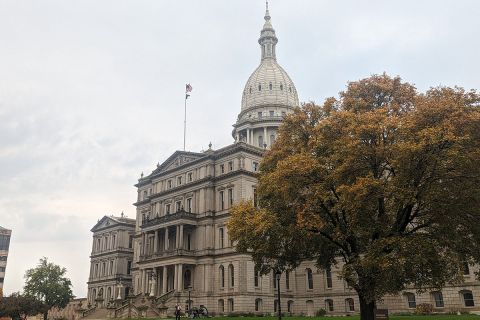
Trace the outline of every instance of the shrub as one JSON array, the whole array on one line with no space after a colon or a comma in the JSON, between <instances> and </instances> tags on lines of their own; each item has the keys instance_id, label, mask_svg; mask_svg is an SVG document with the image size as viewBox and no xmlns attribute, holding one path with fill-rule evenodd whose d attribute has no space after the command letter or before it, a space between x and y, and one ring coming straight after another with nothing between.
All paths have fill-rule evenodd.
<instances>
[{"instance_id":1,"label":"shrub","mask_svg":"<svg viewBox=\"0 0 480 320\"><path fill-rule=\"evenodd\" d=\"M428 303L421 303L423 304L418 304L416 307L415 314L420 315L431 315L433 311L433 305Z\"/></svg>"},{"instance_id":2,"label":"shrub","mask_svg":"<svg viewBox=\"0 0 480 320\"><path fill-rule=\"evenodd\" d=\"M315 312L315 316L320 317L321 317L325 316L327 312L326 311L325 309L321 308L319 309Z\"/></svg>"}]
</instances>

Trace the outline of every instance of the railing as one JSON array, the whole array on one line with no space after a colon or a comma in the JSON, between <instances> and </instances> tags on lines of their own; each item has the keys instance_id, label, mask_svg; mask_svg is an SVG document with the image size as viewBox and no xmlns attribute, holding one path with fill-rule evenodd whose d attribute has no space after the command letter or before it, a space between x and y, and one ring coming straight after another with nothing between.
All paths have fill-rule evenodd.
<instances>
[{"instance_id":1,"label":"railing","mask_svg":"<svg viewBox=\"0 0 480 320\"><path fill-rule=\"evenodd\" d=\"M160 296L156 298L155 297L155 302L157 305L160 304L164 305L170 298L172 298L175 292L175 290L171 290Z\"/></svg>"},{"instance_id":2,"label":"railing","mask_svg":"<svg viewBox=\"0 0 480 320\"><path fill-rule=\"evenodd\" d=\"M267 116L258 117L258 116L247 118L243 118L237 121L236 126L238 126L244 123L250 122L251 123L255 122L268 121L274 120L275 121L282 121L284 120L284 116L271 116L267 115Z\"/></svg>"},{"instance_id":3,"label":"railing","mask_svg":"<svg viewBox=\"0 0 480 320\"><path fill-rule=\"evenodd\" d=\"M182 219L196 220L197 216L195 213L187 212L183 210L182 210L175 213L165 215L160 217L156 217L152 219L146 219L142 221L141 229L142 228L144 228L161 224L171 221Z\"/></svg>"},{"instance_id":4,"label":"railing","mask_svg":"<svg viewBox=\"0 0 480 320\"><path fill-rule=\"evenodd\" d=\"M82 317L85 317L92 313L92 312L96 310L97 306L95 304L94 306L82 312Z\"/></svg>"},{"instance_id":5,"label":"railing","mask_svg":"<svg viewBox=\"0 0 480 320\"><path fill-rule=\"evenodd\" d=\"M118 247L106 249L96 250L91 252L91 255L98 255L103 254L110 253L118 251L129 251L133 252L133 248L124 247L122 246L118 246Z\"/></svg>"},{"instance_id":6,"label":"railing","mask_svg":"<svg viewBox=\"0 0 480 320\"><path fill-rule=\"evenodd\" d=\"M145 261L164 257L179 256L192 256L196 255L196 251L194 250L178 249L172 249L174 250L169 250L151 254L145 255L140 255L139 257L139 261Z\"/></svg>"}]
</instances>

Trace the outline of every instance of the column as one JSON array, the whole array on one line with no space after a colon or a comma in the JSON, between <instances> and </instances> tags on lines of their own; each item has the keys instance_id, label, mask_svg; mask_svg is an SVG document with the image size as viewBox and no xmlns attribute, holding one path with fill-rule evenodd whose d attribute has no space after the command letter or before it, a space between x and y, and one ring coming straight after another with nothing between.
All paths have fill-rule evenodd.
<instances>
[{"instance_id":1,"label":"column","mask_svg":"<svg viewBox=\"0 0 480 320\"><path fill-rule=\"evenodd\" d=\"M269 147L270 144L267 139L267 127L264 127L264 144L267 144L267 142ZM261 146L262 148L264 147L262 146Z\"/></svg>"},{"instance_id":2,"label":"column","mask_svg":"<svg viewBox=\"0 0 480 320\"><path fill-rule=\"evenodd\" d=\"M178 290L178 265L174 265L174 290Z\"/></svg>"},{"instance_id":3,"label":"column","mask_svg":"<svg viewBox=\"0 0 480 320\"><path fill-rule=\"evenodd\" d=\"M250 144L250 129L247 129L247 144Z\"/></svg>"},{"instance_id":4,"label":"column","mask_svg":"<svg viewBox=\"0 0 480 320\"><path fill-rule=\"evenodd\" d=\"M178 266L178 290L181 291L183 290L183 266L184 265L180 264Z\"/></svg>"},{"instance_id":5,"label":"column","mask_svg":"<svg viewBox=\"0 0 480 320\"><path fill-rule=\"evenodd\" d=\"M167 276L168 276L167 272L168 270L166 265L164 266L163 267L163 275L162 290L162 294L165 294L167 291Z\"/></svg>"},{"instance_id":6,"label":"column","mask_svg":"<svg viewBox=\"0 0 480 320\"><path fill-rule=\"evenodd\" d=\"M175 248L178 249L179 249L180 237L180 229L178 225L176 227L176 233Z\"/></svg>"},{"instance_id":7,"label":"column","mask_svg":"<svg viewBox=\"0 0 480 320\"><path fill-rule=\"evenodd\" d=\"M167 226L165 229L165 251L169 250L168 249L168 247L169 243L168 245L169 239L168 240L169 235L168 228Z\"/></svg>"},{"instance_id":8,"label":"column","mask_svg":"<svg viewBox=\"0 0 480 320\"><path fill-rule=\"evenodd\" d=\"M144 293L145 293L144 285L145 279L145 269L142 269L141 272L141 292Z\"/></svg>"},{"instance_id":9,"label":"column","mask_svg":"<svg viewBox=\"0 0 480 320\"><path fill-rule=\"evenodd\" d=\"M145 238L145 233L142 233L142 238L141 251L141 255L145 255L145 244L146 240L145 242L146 236Z\"/></svg>"},{"instance_id":10,"label":"column","mask_svg":"<svg viewBox=\"0 0 480 320\"><path fill-rule=\"evenodd\" d=\"M158 253L158 236L159 230L156 230L154 233L154 252L155 254Z\"/></svg>"},{"instance_id":11,"label":"column","mask_svg":"<svg viewBox=\"0 0 480 320\"><path fill-rule=\"evenodd\" d=\"M184 238L184 232L183 234L184 227L185 226L181 225L179 227L180 232L178 233L180 233L179 238L180 242L179 240L179 248L182 249L184 248L183 244Z\"/></svg>"}]
</instances>

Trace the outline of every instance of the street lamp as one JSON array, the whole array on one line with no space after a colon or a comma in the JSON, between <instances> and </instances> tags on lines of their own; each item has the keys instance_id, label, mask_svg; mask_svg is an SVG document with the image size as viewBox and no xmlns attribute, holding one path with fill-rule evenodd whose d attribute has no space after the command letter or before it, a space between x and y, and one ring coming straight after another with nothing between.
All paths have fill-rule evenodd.
<instances>
[{"instance_id":1,"label":"street lamp","mask_svg":"<svg viewBox=\"0 0 480 320\"><path fill-rule=\"evenodd\" d=\"M279 271L277 271L275 275L276 275L277 286L278 304L278 319L280 320L282 319L281 308L281 303L280 288L280 284L281 272Z\"/></svg>"}]
</instances>

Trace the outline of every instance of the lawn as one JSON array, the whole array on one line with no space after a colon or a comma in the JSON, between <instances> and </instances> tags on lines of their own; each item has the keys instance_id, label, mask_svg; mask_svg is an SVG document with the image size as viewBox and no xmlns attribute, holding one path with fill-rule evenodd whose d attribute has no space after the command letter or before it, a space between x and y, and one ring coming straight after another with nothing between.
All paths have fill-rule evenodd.
<instances>
[{"instance_id":1,"label":"lawn","mask_svg":"<svg viewBox=\"0 0 480 320\"><path fill-rule=\"evenodd\" d=\"M396 316L394 315L389 317L390 320L480 320L480 316L472 314L465 314L461 315L431 315L427 316L413 315L406 315ZM287 316L282 317L282 320L333 320L343 318L346 320L359 320L361 316L357 315L352 316L337 316L315 317ZM222 316L218 316L211 319L224 320L276 320L279 318L273 316L257 317L246 317L238 316L234 317ZM159 320L156 318L140 318L136 319L132 318L131 320ZM182 317L182 320L187 320L187 318Z\"/></svg>"}]
</instances>

